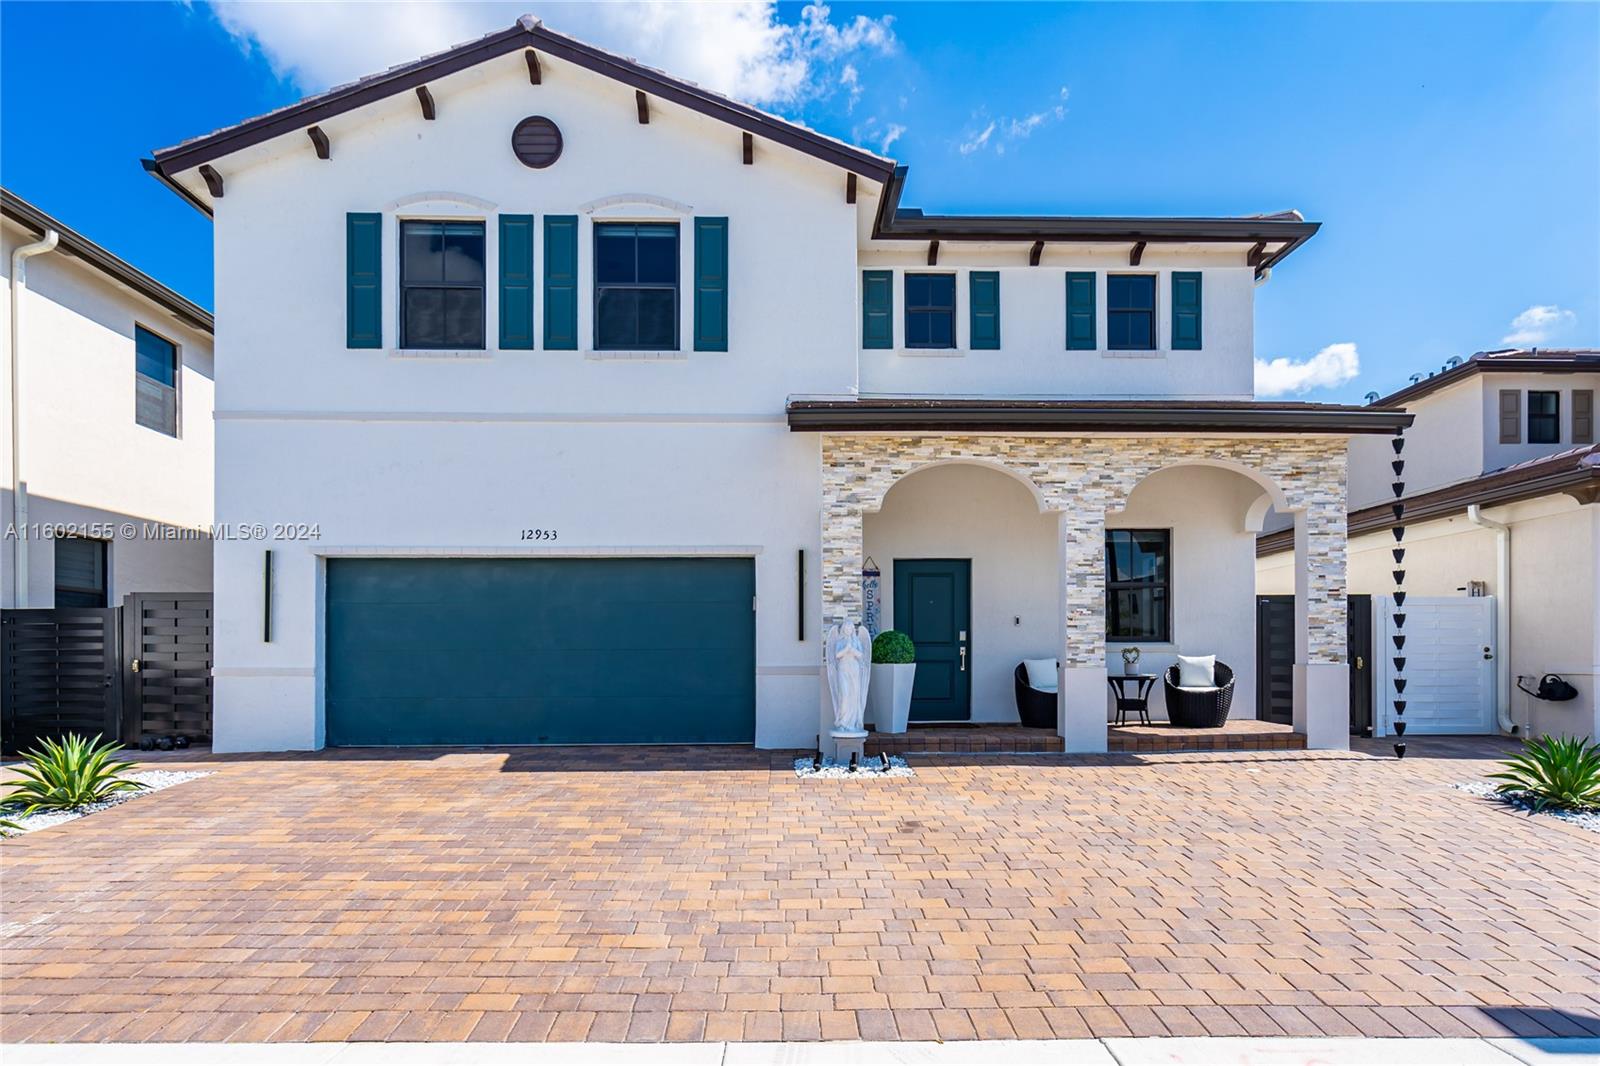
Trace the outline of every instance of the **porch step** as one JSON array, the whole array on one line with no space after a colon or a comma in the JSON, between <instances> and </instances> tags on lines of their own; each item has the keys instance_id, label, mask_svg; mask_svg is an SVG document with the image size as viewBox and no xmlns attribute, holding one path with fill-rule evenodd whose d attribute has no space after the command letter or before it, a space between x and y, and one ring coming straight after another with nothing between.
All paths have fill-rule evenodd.
<instances>
[{"instance_id":1,"label":"porch step","mask_svg":"<svg viewBox=\"0 0 1600 1066\"><path fill-rule=\"evenodd\" d=\"M1254 720L1229 721L1221 729L1182 729L1163 724L1149 725L1108 726L1108 750L1113 753L1167 753L1221 751L1305 750L1306 737L1289 726ZM960 725L913 725L905 734L870 734L864 746L867 755L1023 753L1063 753L1063 740L1052 731L1027 728L1019 725L994 724L974 726Z\"/></svg>"}]
</instances>

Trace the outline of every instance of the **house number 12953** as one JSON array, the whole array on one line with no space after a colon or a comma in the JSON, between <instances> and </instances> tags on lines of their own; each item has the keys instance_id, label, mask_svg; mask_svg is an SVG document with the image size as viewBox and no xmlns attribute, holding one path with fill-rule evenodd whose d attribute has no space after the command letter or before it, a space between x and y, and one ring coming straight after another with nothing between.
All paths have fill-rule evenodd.
<instances>
[{"instance_id":1,"label":"house number 12953","mask_svg":"<svg viewBox=\"0 0 1600 1066\"><path fill-rule=\"evenodd\" d=\"M521 541L554 541L558 539L557 531L553 529L522 529L521 534Z\"/></svg>"}]
</instances>

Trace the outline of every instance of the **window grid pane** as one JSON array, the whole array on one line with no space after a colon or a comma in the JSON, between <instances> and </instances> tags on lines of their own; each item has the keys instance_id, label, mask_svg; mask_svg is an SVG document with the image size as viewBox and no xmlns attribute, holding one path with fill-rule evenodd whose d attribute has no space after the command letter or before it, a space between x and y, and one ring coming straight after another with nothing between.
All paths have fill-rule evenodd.
<instances>
[{"instance_id":1,"label":"window grid pane","mask_svg":"<svg viewBox=\"0 0 1600 1066\"><path fill-rule=\"evenodd\" d=\"M906 296L905 325L906 344L907 348L955 348L955 276L947 274L909 274L905 276Z\"/></svg>"},{"instance_id":2,"label":"window grid pane","mask_svg":"<svg viewBox=\"0 0 1600 1066\"><path fill-rule=\"evenodd\" d=\"M485 318L486 248L483 222L405 221L401 223L401 320L403 348L485 348Z\"/></svg>"},{"instance_id":3,"label":"window grid pane","mask_svg":"<svg viewBox=\"0 0 1600 1066\"><path fill-rule=\"evenodd\" d=\"M1170 595L1169 582L1170 534L1165 530L1111 530L1106 533L1107 559L1107 639L1114 641L1170 642Z\"/></svg>"},{"instance_id":4,"label":"window grid pane","mask_svg":"<svg viewBox=\"0 0 1600 1066\"><path fill-rule=\"evenodd\" d=\"M678 346L679 229L676 224L651 223L629 224L607 223L596 225L595 346L602 350L675 350Z\"/></svg>"},{"instance_id":5,"label":"window grid pane","mask_svg":"<svg viewBox=\"0 0 1600 1066\"><path fill-rule=\"evenodd\" d=\"M1110 275L1107 279L1107 331L1109 348L1113 350L1153 350L1155 346L1155 277L1151 275Z\"/></svg>"}]
</instances>

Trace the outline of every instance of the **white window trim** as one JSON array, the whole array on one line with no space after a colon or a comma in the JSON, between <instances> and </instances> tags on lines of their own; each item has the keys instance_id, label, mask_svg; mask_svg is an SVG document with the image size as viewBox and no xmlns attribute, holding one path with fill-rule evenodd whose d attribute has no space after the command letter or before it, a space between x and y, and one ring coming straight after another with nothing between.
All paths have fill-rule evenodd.
<instances>
[{"instance_id":1,"label":"white window trim","mask_svg":"<svg viewBox=\"0 0 1600 1066\"><path fill-rule=\"evenodd\" d=\"M500 352L499 343L498 227L493 204L458 194L428 193L405 198L395 203L404 205L404 209L391 205L382 214L381 268L384 280L381 294L383 318L392 342L383 349L389 358L416 360L472 361L489 359ZM481 222L485 236L484 347L480 349L414 349L402 346L403 324L400 298L401 278L400 226L405 221Z\"/></svg>"}]
</instances>

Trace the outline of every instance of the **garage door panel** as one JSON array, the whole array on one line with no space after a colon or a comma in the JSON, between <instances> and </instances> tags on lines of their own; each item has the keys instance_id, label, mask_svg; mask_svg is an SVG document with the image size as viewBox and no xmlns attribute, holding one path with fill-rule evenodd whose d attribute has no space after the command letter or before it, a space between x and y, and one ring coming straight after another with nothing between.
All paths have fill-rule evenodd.
<instances>
[{"instance_id":1,"label":"garage door panel","mask_svg":"<svg viewBox=\"0 0 1600 1066\"><path fill-rule=\"evenodd\" d=\"M329 744L444 744L753 742L754 736L754 571L750 559L481 560L472 559L339 560L329 562L327 588L327 723Z\"/></svg>"}]
</instances>

